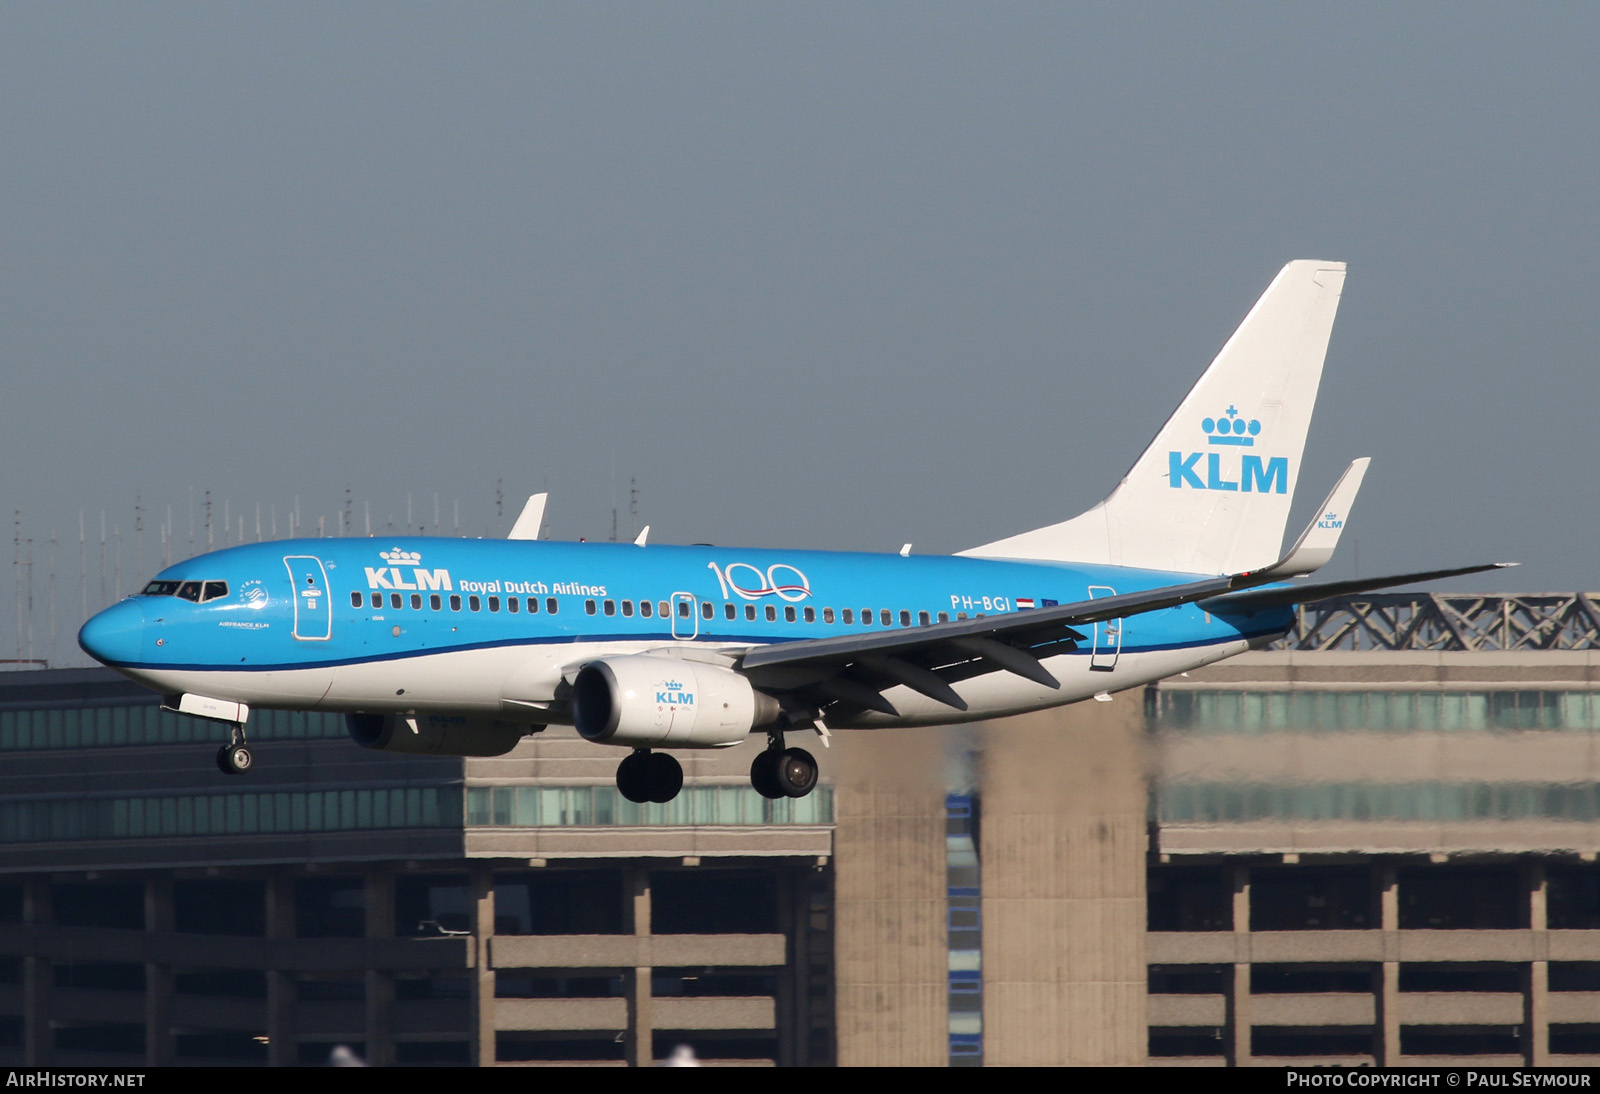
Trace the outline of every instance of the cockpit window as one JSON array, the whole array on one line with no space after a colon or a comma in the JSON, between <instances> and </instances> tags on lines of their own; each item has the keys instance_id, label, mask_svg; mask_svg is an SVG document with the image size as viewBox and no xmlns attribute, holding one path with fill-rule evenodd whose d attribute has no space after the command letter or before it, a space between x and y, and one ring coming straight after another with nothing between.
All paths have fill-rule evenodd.
<instances>
[{"instance_id":1,"label":"cockpit window","mask_svg":"<svg viewBox=\"0 0 1600 1094\"><path fill-rule=\"evenodd\" d=\"M229 591L228 583L224 581L189 581L161 580L151 580L144 588L141 595L150 596L175 596L194 602L204 602L226 597Z\"/></svg>"}]
</instances>

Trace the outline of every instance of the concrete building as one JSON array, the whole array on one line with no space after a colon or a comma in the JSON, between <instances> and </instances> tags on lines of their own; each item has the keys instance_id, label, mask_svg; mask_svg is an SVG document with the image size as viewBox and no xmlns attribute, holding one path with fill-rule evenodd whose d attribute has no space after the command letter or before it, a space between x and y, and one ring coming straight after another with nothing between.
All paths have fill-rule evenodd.
<instances>
[{"instance_id":1,"label":"concrete building","mask_svg":"<svg viewBox=\"0 0 1600 1094\"><path fill-rule=\"evenodd\" d=\"M1557 598L1373 598L1306 617L1289 644L1100 702L964 729L841 735L821 756L826 784L809 799L770 803L747 786L751 746L688 757L686 791L669 806L632 806L611 785L616 756L553 730L494 760L418 759L361 751L332 717L264 713L252 729L260 764L243 779L214 770L215 727L160 712L153 697L101 670L17 671L0 684L0 1064L320 1063L340 1043L381 1064L650 1063L686 1042L703 1058L741 1064L1600 1063L1600 615L1586 596Z\"/></svg>"}]
</instances>

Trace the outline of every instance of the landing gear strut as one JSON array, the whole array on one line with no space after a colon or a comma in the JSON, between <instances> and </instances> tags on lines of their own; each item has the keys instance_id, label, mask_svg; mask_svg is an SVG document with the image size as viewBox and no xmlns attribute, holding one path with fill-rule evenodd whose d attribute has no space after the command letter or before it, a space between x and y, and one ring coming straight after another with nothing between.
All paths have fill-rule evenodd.
<instances>
[{"instance_id":1,"label":"landing gear strut","mask_svg":"<svg viewBox=\"0 0 1600 1094\"><path fill-rule=\"evenodd\" d=\"M253 763L253 756L246 742L243 726L236 723L232 728L230 743L219 748L216 758L218 769L225 774L234 775L241 774L249 770Z\"/></svg>"},{"instance_id":2,"label":"landing gear strut","mask_svg":"<svg viewBox=\"0 0 1600 1094\"><path fill-rule=\"evenodd\" d=\"M682 787L683 773L680 763L669 754L642 749L636 749L620 762L615 780L619 791L627 800L637 803L655 802L666 803L676 797Z\"/></svg>"},{"instance_id":3,"label":"landing gear strut","mask_svg":"<svg viewBox=\"0 0 1600 1094\"><path fill-rule=\"evenodd\" d=\"M768 733L768 748L756 757L751 766L751 781L754 788L763 796L770 799L803 797L811 793L818 781L818 765L813 756L803 748L784 748L783 734L779 732Z\"/></svg>"}]
</instances>

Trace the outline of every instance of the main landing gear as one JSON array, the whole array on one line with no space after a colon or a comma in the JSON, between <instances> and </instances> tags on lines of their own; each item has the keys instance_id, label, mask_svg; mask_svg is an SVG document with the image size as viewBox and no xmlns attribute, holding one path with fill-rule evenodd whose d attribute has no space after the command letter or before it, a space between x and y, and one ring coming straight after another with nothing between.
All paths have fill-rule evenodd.
<instances>
[{"instance_id":1,"label":"main landing gear","mask_svg":"<svg viewBox=\"0 0 1600 1094\"><path fill-rule=\"evenodd\" d=\"M636 749L619 763L616 778L618 790L627 800L637 803L655 802L662 803L671 801L679 792L683 783L683 773L680 763L668 753L652 752L647 749Z\"/></svg>"},{"instance_id":2,"label":"main landing gear","mask_svg":"<svg viewBox=\"0 0 1600 1094\"><path fill-rule=\"evenodd\" d=\"M225 774L234 775L241 774L249 770L253 764L253 755L246 742L243 725L235 724L232 728L230 743L222 746L217 752L216 761L219 770Z\"/></svg>"},{"instance_id":3,"label":"main landing gear","mask_svg":"<svg viewBox=\"0 0 1600 1094\"><path fill-rule=\"evenodd\" d=\"M808 751L798 748L785 748L782 732L768 733L768 748L756 757L751 766L751 783L760 794L769 799L805 797L816 787L819 775L817 761Z\"/></svg>"}]
</instances>

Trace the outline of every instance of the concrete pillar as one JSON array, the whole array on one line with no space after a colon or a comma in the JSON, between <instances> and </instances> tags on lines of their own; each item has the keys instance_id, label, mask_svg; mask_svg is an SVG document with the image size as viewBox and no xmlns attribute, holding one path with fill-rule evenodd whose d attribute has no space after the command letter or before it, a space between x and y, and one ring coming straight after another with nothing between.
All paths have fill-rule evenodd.
<instances>
[{"instance_id":1,"label":"concrete pillar","mask_svg":"<svg viewBox=\"0 0 1600 1094\"><path fill-rule=\"evenodd\" d=\"M1225 970L1226 1025L1225 1055L1230 1066L1249 1066L1252 1057L1251 968L1249 963L1237 961ZM1236 956L1249 953L1250 911L1250 883L1248 866L1238 865L1229 868L1232 899L1232 922L1236 943L1234 948Z\"/></svg>"},{"instance_id":2,"label":"concrete pillar","mask_svg":"<svg viewBox=\"0 0 1600 1094\"><path fill-rule=\"evenodd\" d=\"M49 960L34 953L23 957L24 1025L24 1063L28 1066L46 1066L52 1061L52 1040L50 1028L50 1010L53 970ZM46 927L54 922L49 878L31 877L25 881L23 916L24 922L35 928ZM31 933L37 945L37 929Z\"/></svg>"},{"instance_id":3,"label":"concrete pillar","mask_svg":"<svg viewBox=\"0 0 1600 1094\"><path fill-rule=\"evenodd\" d=\"M491 963L492 942L494 935L495 901L492 870L486 866L477 866L472 873L474 901L475 983L473 995L475 1020L474 1063L479 1066L493 1066L497 1060L495 1015L496 981L495 971Z\"/></svg>"},{"instance_id":4,"label":"concrete pillar","mask_svg":"<svg viewBox=\"0 0 1600 1094\"><path fill-rule=\"evenodd\" d=\"M841 1066L945 1066L948 1061L948 934L946 916L945 779L943 764L944 733L922 729L835 736L835 1014L836 1062Z\"/></svg>"},{"instance_id":5,"label":"concrete pillar","mask_svg":"<svg viewBox=\"0 0 1600 1094\"><path fill-rule=\"evenodd\" d=\"M984 725L978 834L982 892L983 1046L985 1065L1143 1065L1147 1056L1146 870L1148 849L1145 726L1140 692L1105 703L1091 702Z\"/></svg>"},{"instance_id":6,"label":"concrete pillar","mask_svg":"<svg viewBox=\"0 0 1600 1094\"><path fill-rule=\"evenodd\" d=\"M1375 1024L1378 1043L1374 1052L1378 1066L1393 1067L1400 1064L1400 1007L1398 947L1399 913L1397 871L1393 862L1381 862L1375 868L1375 881L1379 905L1378 923L1383 935L1384 958L1379 967L1375 1011Z\"/></svg>"},{"instance_id":7,"label":"concrete pillar","mask_svg":"<svg viewBox=\"0 0 1600 1094\"><path fill-rule=\"evenodd\" d=\"M624 973L624 988L627 1001L627 1029L625 1033L625 1057L629 1066L648 1067L654 1064L653 1038L652 987L653 966L639 965ZM645 865L625 870L624 881L625 923L640 943L640 953L644 951L647 939L651 934L651 894L649 870Z\"/></svg>"},{"instance_id":8,"label":"concrete pillar","mask_svg":"<svg viewBox=\"0 0 1600 1094\"><path fill-rule=\"evenodd\" d=\"M278 1067L293 1066L298 1059L293 1036L292 1015L295 999L296 985L293 975L270 968L266 974L267 988L268 1065ZM296 935L294 878L279 870L267 877L265 887L265 921L266 937L270 940L289 940Z\"/></svg>"},{"instance_id":9,"label":"concrete pillar","mask_svg":"<svg viewBox=\"0 0 1600 1094\"><path fill-rule=\"evenodd\" d=\"M1535 960L1531 961L1524 978L1523 1050L1526 1063L1534 1068L1550 1065L1549 1038L1549 1023L1547 878L1544 864L1541 860L1524 864L1524 880L1529 902L1529 924L1535 939Z\"/></svg>"},{"instance_id":10,"label":"concrete pillar","mask_svg":"<svg viewBox=\"0 0 1600 1094\"><path fill-rule=\"evenodd\" d=\"M394 977L389 971L369 969L365 972L365 991L366 1061L374 1067L393 1066L395 1057L394 1044L391 1033L390 1012L395 996ZM365 932L368 939L392 938L395 934L395 888L393 875L382 871L373 871L364 876L365 916Z\"/></svg>"},{"instance_id":11,"label":"concrete pillar","mask_svg":"<svg viewBox=\"0 0 1600 1094\"><path fill-rule=\"evenodd\" d=\"M146 1058L147 1066L155 1067L170 1066L173 1056L171 1011L174 991L173 971L169 965L145 962L146 989L145 1026ZM145 929L148 934L168 933L174 931L174 915L171 876L161 876L146 880L144 888Z\"/></svg>"}]
</instances>

